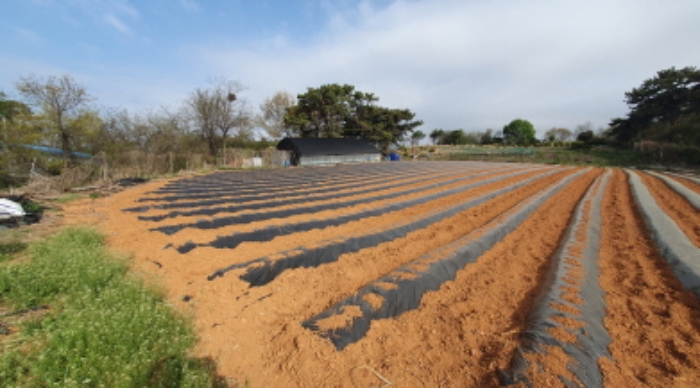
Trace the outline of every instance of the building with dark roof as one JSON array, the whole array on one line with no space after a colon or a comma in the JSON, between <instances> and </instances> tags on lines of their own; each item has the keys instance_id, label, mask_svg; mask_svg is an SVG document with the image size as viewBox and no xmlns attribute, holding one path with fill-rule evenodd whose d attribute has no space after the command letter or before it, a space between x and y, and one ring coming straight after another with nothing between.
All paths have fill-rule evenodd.
<instances>
[{"instance_id":1,"label":"building with dark roof","mask_svg":"<svg viewBox=\"0 0 700 388\"><path fill-rule=\"evenodd\" d=\"M291 164L299 166L320 165L351 163L377 162L381 161L381 152L368 141L363 139L337 138L284 138L277 144L277 150L289 151Z\"/></svg>"}]
</instances>

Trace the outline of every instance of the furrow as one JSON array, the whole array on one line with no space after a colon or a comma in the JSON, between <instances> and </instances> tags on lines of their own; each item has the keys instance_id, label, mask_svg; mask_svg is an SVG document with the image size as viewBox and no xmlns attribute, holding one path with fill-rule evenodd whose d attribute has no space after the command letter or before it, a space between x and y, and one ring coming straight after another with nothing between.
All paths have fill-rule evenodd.
<instances>
[{"instance_id":1,"label":"furrow","mask_svg":"<svg viewBox=\"0 0 700 388\"><path fill-rule=\"evenodd\" d=\"M192 223L163 226L150 229L168 235L172 235L186 228L203 229L216 229L227 226L281 218L287 218L291 216L330 210L346 209L357 205L370 203L399 197L405 195L417 193L475 179L474 175L428 185L399 192L391 192L383 195L338 201L322 204L311 204L306 206L278 209L254 213L246 213L234 216L215 218L211 220L202 220ZM476 183L461 186L442 192L442 195L454 194L464 190L527 172L527 170L504 175ZM491 173L484 173L477 176L483 176ZM427 196L426 200L431 199Z\"/></svg>"},{"instance_id":2,"label":"furrow","mask_svg":"<svg viewBox=\"0 0 700 388\"><path fill-rule=\"evenodd\" d=\"M361 180L369 176L384 176L391 177L395 174L410 174L416 172L429 173L441 171L440 166L430 167L420 166L413 168L406 164L383 168L378 170L357 168L351 169L334 169L330 173L321 169L302 170L301 173L294 174L295 170L289 171L286 175L281 173L269 175L264 178L248 178L234 184L226 184L226 177L246 174L244 173L219 173L204 181L202 177L189 178L172 184L179 184L179 188L165 187L155 191L151 194L160 195L166 194L165 199L172 200L191 198L198 198L202 194L206 195L212 192L225 192L233 190L244 193L254 193L269 190L273 191L296 190L307 188L312 188L319 184L330 185L339 184ZM159 200L159 198L144 198L138 202L153 200ZM175 195L166 195L172 193Z\"/></svg>"},{"instance_id":3,"label":"furrow","mask_svg":"<svg viewBox=\"0 0 700 388\"><path fill-rule=\"evenodd\" d=\"M607 311L605 325L612 338L609 348L615 363L602 358L600 364L604 372L605 387L647 387L697 386L700 382L700 319L700 300L691 292L685 289L666 260L660 253L652 238L640 209L636 205L628 177L623 170L615 170L604 199L603 220L600 255L600 282L605 292Z\"/></svg>"},{"instance_id":4,"label":"furrow","mask_svg":"<svg viewBox=\"0 0 700 388\"><path fill-rule=\"evenodd\" d=\"M355 187L361 187L377 182L385 183L419 177L427 180L426 175L437 178L441 176L455 175L475 169L471 167L466 168L435 171L412 170L400 172L396 174L363 175L353 179L349 179L329 185L323 185L319 189L319 182L315 182L311 185L301 185L291 188L283 186L278 186L262 191L258 189L249 189L231 188L219 190L206 190L204 194L200 194L189 196L166 196L153 198L166 203L156 205L142 206L125 209L125 211L138 212L144 212L154 209L163 209L180 208L192 206L207 206L234 201L239 204L254 201L262 201L268 199L278 199L281 195L286 197L304 195L320 194L336 190L343 190Z\"/></svg>"},{"instance_id":5,"label":"furrow","mask_svg":"<svg viewBox=\"0 0 700 388\"><path fill-rule=\"evenodd\" d=\"M700 177L696 176L691 176L682 174L674 173L667 173L670 175L688 182L690 182L696 186L695 188L699 190L693 190L697 192L700 190Z\"/></svg>"},{"instance_id":6,"label":"furrow","mask_svg":"<svg viewBox=\"0 0 700 388\"><path fill-rule=\"evenodd\" d=\"M650 175L643 173L639 173L640 177L643 183L654 198L656 203L676 224L683 232L693 245L700 248L700 209L695 208L686 198L670 187L662 180Z\"/></svg>"},{"instance_id":7,"label":"furrow","mask_svg":"<svg viewBox=\"0 0 700 388\"><path fill-rule=\"evenodd\" d=\"M635 201L644 217L653 239L658 247L660 252L667 260L678 278L685 288L691 291L700 299L700 249L692 244L671 218L658 206L639 176L634 172L627 170Z\"/></svg>"},{"instance_id":8,"label":"furrow","mask_svg":"<svg viewBox=\"0 0 700 388\"><path fill-rule=\"evenodd\" d=\"M331 341L339 351L364 337L370 326L372 320L393 317L418 307L423 296L426 292L439 289L444 282L454 279L456 272L474 261L482 254L515 229L544 202L585 171L579 171L539 194L527 200L516 208L500 216L485 226L442 248L433 251L399 268L387 275L364 287L354 295L344 300L301 324L306 328L312 330ZM341 316L348 314L350 322L341 326L324 327L324 321L339 322L345 323L346 319Z\"/></svg>"},{"instance_id":9,"label":"furrow","mask_svg":"<svg viewBox=\"0 0 700 388\"><path fill-rule=\"evenodd\" d=\"M258 242L269 241L277 237L319 229L337 226L351 222L387 214L421 204L429 201L447 197L456 193L453 189L424 196L416 197L387 205L380 205L366 210L323 219L273 225L247 232L239 232L232 235L219 236L213 241L198 244L189 242L176 248L179 253L187 253L198 247L212 247L218 249L232 249L245 242ZM462 187L459 191L463 191L489 183L480 182ZM494 175L495 171L491 171L486 173L474 175L473 178L490 175Z\"/></svg>"},{"instance_id":10,"label":"furrow","mask_svg":"<svg viewBox=\"0 0 700 388\"><path fill-rule=\"evenodd\" d=\"M281 190L293 188L297 189L311 187L316 184L337 184L347 180L353 181L366 176L369 172L363 169L343 171L337 170L326 174L315 171L292 171L289 175L273 174L260 176L248 174L244 172L234 172L218 173L211 176L190 178L182 181L178 181L152 192L155 195L162 195L168 200L174 200L190 198L213 192L224 192L232 190L251 193L269 190ZM232 182L227 179L232 176L243 176L243 178ZM158 198L149 197L139 200L139 202L158 200ZM379 169L378 174L390 174ZM404 169L398 169L397 173L402 173Z\"/></svg>"},{"instance_id":11,"label":"furrow","mask_svg":"<svg viewBox=\"0 0 700 388\"><path fill-rule=\"evenodd\" d=\"M345 235L366 232L368 224L375 229L388 227L411 217L417 216L439 208L444 208L471 199L494 188L516 183L524 179L538 175L540 171L531 171L511 178L470 189L433 201L425 201L414 206L405 208L378 216L320 229L288 235L283 235L268 242L258 243L251 241L242 243L244 250L251 251L245 247L256 248L259 253L254 257L261 257L267 255L271 252L280 252L295 246L306 245L312 242L333 239ZM471 184L509 173L503 172L484 176L464 183L458 183L415 194L373 202L369 202L350 207L304 214L294 215L287 218L280 218L245 224L237 224L224 227L215 231L218 236L229 236L239 233L245 233L269 227L281 227L287 224L295 224L300 222L317 221L360 212L438 193L445 190L449 190L465 184ZM212 240L212 234L205 230L190 229L178 233L170 242L175 247L188 243L196 244L205 243ZM209 254L220 255L230 251L218 253L222 250L209 247L200 247L193 254ZM237 252L230 252L241 262L252 259L250 257L242 257Z\"/></svg>"},{"instance_id":12,"label":"furrow","mask_svg":"<svg viewBox=\"0 0 700 388\"><path fill-rule=\"evenodd\" d=\"M674 180L669 178L664 175L651 171L646 171L647 173L656 177L660 179L667 185L676 192L685 198L688 202L694 206L696 210L700 210L700 195Z\"/></svg>"},{"instance_id":13,"label":"furrow","mask_svg":"<svg viewBox=\"0 0 700 388\"><path fill-rule=\"evenodd\" d=\"M607 347L611 339L604 326L605 308L604 293L598 282L599 273L598 256L600 241L602 199L611 174L609 170L593 184L577 207L572 221L557 252L552 257L553 262L527 320L527 328L521 335L521 343L517 348L509 369L499 374L501 382L506 385L521 383L530 386L535 386L529 374L535 374L548 368L532 354L548 354L554 346L560 349L570 358L567 366L577 381L573 382L563 376L558 376L565 385L582 385L588 387L603 387L603 378L598 362L600 357L610 357Z\"/></svg>"},{"instance_id":14,"label":"furrow","mask_svg":"<svg viewBox=\"0 0 700 388\"><path fill-rule=\"evenodd\" d=\"M265 257L227 267L219 270L210 275L207 279L212 280L232 270L241 269L247 269L247 272L240 277L252 286L258 286L266 284L273 280L283 272L290 269L314 267L338 260L340 255L358 251L406 236L410 232L425 228L442 220L455 215L470 208L484 203L492 199L530 184L534 181L555 174L558 170L553 170L498 190L492 191L475 199L441 210L407 220L391 228L378 230L369 230L359 236L345 237L333 240L322 242L316 248L305 248L301 247L292 253L273 260ZM501 179L492 179L496 181Z\"/></svg>"},{"instance_id":15,"label":"furrow","mask_svg":"<svg viewBox=\"0 0 700 388\"><path fill-rule=\"evenodd\" d=\"M464 172L458 173L440 174L436 176L424 176L418 179L397 179L385 180L380 184L374 186L367 182L349 187L335 187L323 190L322 196L312 192L302 195L290 193L281 200L278 195L273 196L271 201L265 201L263 196L258 196L258 200L248 201L237 200L235 205L211 207L214 205L231 203L231 199L210 200L197 205L198 209L186 211L175 211L160 215L150 216L139 216L139 220L150 221L161 221L165 219L181 216L212 215L223 213L235 213L240 211L265 209L306 203L340 199L349 197L402 188L428 182L438 181L431 186L426 186L426 190L440 184L448 184L457 180L442 182L438 180L453 176L464 176L456 179L468 179L474 176L474 173ZM499 171L490 170L494 173Z\"/></svg>"}]
</instances>

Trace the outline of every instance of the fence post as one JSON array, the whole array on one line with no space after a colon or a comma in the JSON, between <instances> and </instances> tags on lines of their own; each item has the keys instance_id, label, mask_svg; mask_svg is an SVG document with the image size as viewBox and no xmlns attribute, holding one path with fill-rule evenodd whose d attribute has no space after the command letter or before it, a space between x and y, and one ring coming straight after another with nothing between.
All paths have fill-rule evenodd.
<instances>
[{"instance_id":1,"label":"fence post","mask_svg":"<svg viewBox=\"0 0 700 388\"><path fill-rule=\"evenodd\" d=\"M109 180L108 179L108 168L106 152L102 151L101 154L102 161L101 165L102 173L102 179L105 181Z\"/></svg>"},{"instance_id":2,"label":"fence post","mask_svg":"<svg viewBox=\"0 0 700 388\"><path fill-rule=\"evenodd\" d=\"M174 175L174 166L173 153L171 150L169 153L169 168L171 176L173 173Z\"/></svg>"}]
</instances>

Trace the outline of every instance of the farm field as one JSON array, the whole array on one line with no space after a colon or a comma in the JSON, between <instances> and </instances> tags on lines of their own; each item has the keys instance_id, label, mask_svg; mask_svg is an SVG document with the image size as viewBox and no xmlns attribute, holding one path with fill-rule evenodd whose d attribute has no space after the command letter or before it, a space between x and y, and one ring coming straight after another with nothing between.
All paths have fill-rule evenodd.
<instances>
[{"instance_id":1,"label":"farm field","mask_svg":"<svg viewBox=\"0 0 700 388\"><path fill-rule=\"evenodd\" d=\"M457 162L402 162L331 167L218 173L146 184L103 199L78 201L66 209L67 224L94 224L106 233L112 246L134 256L134 267L165 287L169 300L192 317L201 337L195 355L216 359L220 373L256 387L321 386L358 387L484 387L514 384L541 386L641 386L694 387L700 385L700 183L694 178L630 170L503 163Z\"/></svg>"}]
</instances>

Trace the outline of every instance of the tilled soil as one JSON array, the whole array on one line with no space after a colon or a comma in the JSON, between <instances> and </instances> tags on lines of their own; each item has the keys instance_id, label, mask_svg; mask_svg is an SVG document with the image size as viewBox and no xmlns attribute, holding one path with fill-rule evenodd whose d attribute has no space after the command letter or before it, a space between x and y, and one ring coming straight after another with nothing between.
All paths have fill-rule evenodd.
<instances>
[{"instance_id":1,"label":"tilled soil","mask_svg":"<svg viewBox=\"0 0 700 388\"><path fill-rule=\"evenodd\" d=\"M693 191L699 194L700 194L700 183L698 183L698 179L693 180L682 177L684 176L672 175L667 176L672 179L677 181Z\"/></svg>"},{"instance_id":2,"label":"tilled soil","mask_svg":"<svg viewBox=\"0 0 700 388\"><path fill-rule=\"evenodd\" d=\"M662 209L674 219L677 224L695 246L700 247L700 209L697 209L679 194L674 191L658 178L643 173L642 178L646 186L658 200L657 202Z\"/></svg>"},{"instance_id":3,"label":"tilled soil","mask_svg":"<svg viewBox=\"0 0 700 388\"><path fill-rule=\"evenodd\" d=\"M683 288L651 240L643 219L633 202L625 174L616 170L605 200L603 238L600 251L601 267L601 283L605 291L608 310L606 325L613 339L610 348L613 359L601 361L608 386L652 387L695 387L700 381L700 304L695 296Z\"/></svg>"},{"instance_id":4,"label":"tilled soil","mask_svg":"<svg viewBox=\"0 0 700 388\"><path fill-rule=\"evenodd\" d=\"M499 386L499 372L509 368L533 305L580 200L605 170L512 164L464 163L401 163L377 165L387 176L375 179L368 165L261 172L232 172L221 175L154 182L106 198L76 202L66 208L65 223L98 225L109 237L109 243L119 251L133 255L133 269L164 286L170 302L192 317L201 336L195 355L217 359L219 373L255 387L380 387L389 385L411 387L478 387ZM653 242L632 197L624 170L614 170L604 192L598 266L607 312L603 323L610 336L609 357L599 358L605 386L700 386L700 304L696 295L684 289ZM301 324L392 271L425 255L447 255L439 249L470 235L477 240L522 204L569 177L569 183L546 199L528 218L469 265L459 269L454 278L422 296L418 309L410 309L392 318L372 320L366 335L339 351L330 340ZM501 194L413 231L409 230L339 255L329 248L324 254L324 265L288 268L264 285L254 287L239 277L262 265L261 258L275 266L291 256L303 257L312 248L334 247L372 233L390 233L398 227L477 199L502 189ZM293 234L281 234L269 241L243 243L230 250L205 245L220 237L276 225L329 219L478 183L483 183L431 201L424 201L377 216ZM286 198L310 193L309 200L298 204L208 215L176 216L157 221L145 221L138 218L199 209L194 203L212 198L225 198L236 206L238 191L249 197L258 188L262 192L288 191ZM644 174L643 181L657 202L697 247L699 211L656 177ZM568 379L582 385L571 372L571 356L557 347L542 346L543 353L536 357L543 368L528 375L535 386L563 386ZM303 214L211 229L197 229L195 221L303 207L311 209ZM313 206L373 197L394 191L443 183L440 187L392 198L314 213ZM364 173L372 193L313 201L324 189L337 187L338 196L361 188L342 182L344 172L361 182ZM581 329L579 321L561 318L561 326L551 331L558 340L574 344L577 340L572 330ZM324 328L348 326L363 313L355 306L323 323ZM371 293L364 296L369 306L377 311L387 301ZM571 289L565 296L570 303L581 304L588 294ZM171 236L156 230L159 226L189 224ZM175 248L190 241L201 245L182 255ZM189 208L163 210L155 205L185 203ZM173 194L198 191L194 199L173 198ZM317 184L294 188L293 181L315 180ZM211 277L217 270L237 264L242 267ZM123 211L140 206L152 206L142 212ZM278 186L265 178L286 177ZM275 203L276 199L248 203ZM400 183L402 188L385 189Z\"/></svg>"}]
</instances>

